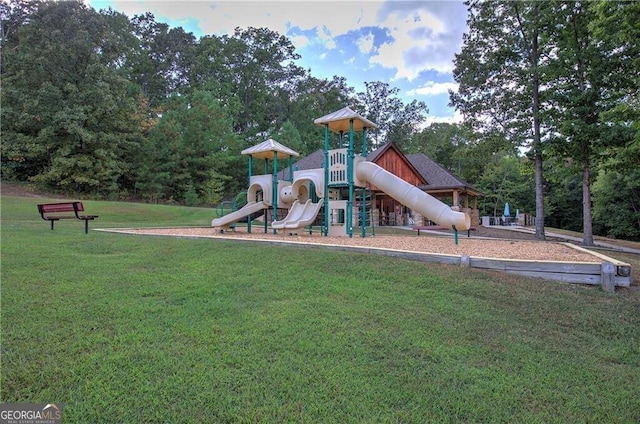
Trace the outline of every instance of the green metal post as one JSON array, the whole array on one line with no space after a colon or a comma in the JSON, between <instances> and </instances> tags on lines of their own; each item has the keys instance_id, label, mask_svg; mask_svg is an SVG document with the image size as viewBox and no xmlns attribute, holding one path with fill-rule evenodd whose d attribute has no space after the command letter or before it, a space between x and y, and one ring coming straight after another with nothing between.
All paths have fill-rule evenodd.
<instances>
[{"instance_id":1,"label":"green metal post","mask_svg":"<svg viewBox=\"0 0 640 424\"><path fill-rule=\"evenodd\" d=\"M452 225L452 229L454 230L454 241L455 245L458 245L458 232L455 225Z\"/></svg>"},{"instance_id":2,"label":"green metal post","mask_svg":"<svg viewBox=\"0 0 640 424\"><path fill-rule=\"evenodd\" d=\"M278 201L277 203L278 195L278 181L277 174L278 162L277 151L273 151L274 155L272 167L273 180L272 181L272 197L273 211L272 222L277 220L277 215ZM273 229L273 234L277 234L277 230Z\"/></svg>"},{"instance_id":3,"label":"green metal post","mask_svg":"<svg viewBox=\"0 0 640 424\"><path fill-rule=\"evenodd\" d=\"M268 211L265 207L264 211L263 230L263 231L266 235L267 231L267 215ZM265 176L269 172L268 167L269 161L266 157L265 159L264 168L264 172ZM266 196L270 194L263 192L263 200L266 200Z\"/></svg>"},{"instance_id":4,"label":"green metal post","mask_svg":"<svg viewBox=\"0 0 640 424\"><path fill-rule=\"evenodd\" d=\"M324 154L324 223L323 228L324 236L328 236L329 220L329 160L328 156L329 144L329 125L325 123L325 131Z\"/></svg>"},{"instance_id":5,"label":"green metal post","mask_svg":"<svg viewBox=\"0 0 640 424\"><path fill-rule=\"evenodd\" d=\"M361 191L361 237L366 237L366 186ZM364 127L362 134L362 155L365 159L367 156L366 133L366 127Z\"/></svg>"},{"instance_id":6,"label":"green metal post","mask_svg":"<svg viewBox=\"0 0 640 424\"><path fill-rule=\"evenodd\" d=\"M352 118L349 122L349 142L347 160L347 167L348 187L349 193L348 193L346 222L347 228L347 233L349 237L353 237L353 212L354 190L354 180L353 176L354 170L354 121Z\"/></svg>"},{"instance_id":7,"label":"green metal post","mask_svg":"<svg viewBox=\"0 0 640 424\"><path fill-rule=\"evenodd\" d=\"M250 187L251 182L253 163L253 159L252 155L249 155L248 168L249 185ZM247 232L251 234L251 216L248 216L247 221ZM247 201L251 200L254 201L257 199L247 199Z\"/></svg>"}]
</instances>

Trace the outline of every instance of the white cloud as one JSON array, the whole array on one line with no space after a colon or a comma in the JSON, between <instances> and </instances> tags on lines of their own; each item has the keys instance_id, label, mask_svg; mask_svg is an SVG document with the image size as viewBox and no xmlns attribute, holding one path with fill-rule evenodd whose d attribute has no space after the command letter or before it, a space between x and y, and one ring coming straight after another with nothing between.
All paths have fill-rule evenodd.
<instances>
[{"instance_id":1,"label":"white cloud","mask_svg":"<svg viewBox=\"0 0 640 424\"><path fill-rule=\"evenodd\" d=\"M303 57L304 66L314 70L326 68L325 72L350 75L355 79L349 82L357 87L359 77L375 80L377 71L384 67L383 78L409 88L409 95L435 96L445 94L449 88L455 89L451 83L430 83L416 88L424 79L443 79L433 73L448 74L453 70L452 59L462 46L462 35L466 28L466 8L461 0L425 1L388 1L376 0L352 1L303 0L268 1L242 0L198 1L138 0L85 0L99 8L102 3L131 16L148 12L153 13L158 21L201 30L195 36L233 34L235 28L266 27L288 37ZM359 51L360 55L351 63L359 69L340 69L341 64L352 58ZM336 62L335 70L320 62L330 57ZM388 41L380 45L382 38Z\"/></svg>"},{"instance_id":2,"label":"white cloud","mask_svg":"<svg viewBox=\"0 0 640 424\"><path fill-rule=\"evenodd\" d=\"M411 96L421 95L426 96L432 96L444 94L448 94L449 90L457 92L458 88L458 84L450 82L444 82L440 83L433 81L429 81L424 85L410 90L406 93Z\"/></svg>"},{"instance_id":3,"label":"white cloud","mask_svg":"<svg viewBox=\"0 0 640 424\"><path fill-rule=\"evenodd\" d=\"M378 24L388 28L394 41L380 47L378 55L372 57L371 61L377 63L386 68L396 68L396 74L394 79L406 78L410 81L416 78L423 71L432 70L442 73L450 73L453 69L452 57L460 48L465 25L464 20L466 14L460 2L388 2L379 10L380 20Z\"/></svg>"},{"instance_id":4,"label":"white cloud","mask_svg":"<svg viewBox=\"0 0 640 424\"><path fill-rule=\"evenodd\" d=\"M232 34L235 28L266 27L285 36L293 26L305 31L316 30L317 39L308 39L307 44L295 44L299 47L319 43L329 50L337 47L336 38L363 27L376 26L385 28L394 41L383 44L370 59L371 63L396 70L395 79L406 78L413 81L422 71L431 70L446 74L453 69L452 56L458 51L465 26L466 10L461 1L429 1L419 2L397 1L349 1L343 2L318 0L270 1L225 0L212 2L200 1L179 2L158 0L154 1L143 1L117 0L113 3L115 8L131 16L149 11L159 18L165 18L174 21L196 20L204 35L213 34ZM372 35L359 40L358 46L364 54L375 52Z\"/></svg>"},{"instance_id":5,"label":"white cloud","mask_svg":"<svg viewBox=\"0 0 640 424\"><path fill-rule=\"evenodd\" d=\"M303 35L299 35L297 36L289 37L291 41L296 48L303 48L308 45L310 41L308 37Z\"/></svg>"},{"instance_id":6,"label":"white cloud","mask_svg":"<svg viewBox=\"0 0 640 424\"><path fill-rule=\"evenodd\" d=\"M374 38L373 34L369 33L357 39L356 43L361 53L366 54L367 54L371 53L374 48Z\"/></svg>"},{"instance_id":7,"label":"white cloud","mask_svg":"<svg viewBox=\"0 0 640 424\"><path fill-rule=\"evenodd\" d=\"M316 32L319 39L322 43L328 49L336 49L337 45L330 31L326 26L322 25L323 26L316 27Z\"/></svg>"},{"instance_id":8,"label":"white cloud","mask_svg":"<svg viewBox=\"0 0 640 424\"><path fill-rule=\"evenodd\" d=\"M434 123L445 123L454 124L463 122L463 116L460 112L456 110L451 115L445 116L428 116L426 120L423 125L423 129L427 127Z\"/></svg>"}]
</instances>

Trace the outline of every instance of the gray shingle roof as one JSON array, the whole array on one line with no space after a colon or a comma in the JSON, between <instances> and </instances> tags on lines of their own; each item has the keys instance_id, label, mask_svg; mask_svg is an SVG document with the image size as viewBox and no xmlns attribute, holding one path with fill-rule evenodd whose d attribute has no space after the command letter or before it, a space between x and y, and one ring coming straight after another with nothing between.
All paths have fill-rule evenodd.
<instances>
[{"instance_id":1,"label":"gray shingle roof","mask_svg":"<svg viewBox=\"0 0 640 424\"><path fill-rule=\"evenodd\" d=\"M307 156L297 161L293 166L294 172L297 170L303 170L312 169L323 168L324 164L324 149L319 149ZM289 180L289 168L288 166L284 169L278 172L278 177L281 180Z\"/></svg>"},{"instance_id":2,"label":"gray shingle roof","mask_svg":"<svg viewBox=\"0 0 640 424\"><path fill-rule=\"evenodd\" d=\"M477 191L465 181L459 178L444 168L422 153L405 155L407 158L420 174L424 177L428 184L423 188L430 189L459 188L468 188Z\"/></svg>"}]
</instances>

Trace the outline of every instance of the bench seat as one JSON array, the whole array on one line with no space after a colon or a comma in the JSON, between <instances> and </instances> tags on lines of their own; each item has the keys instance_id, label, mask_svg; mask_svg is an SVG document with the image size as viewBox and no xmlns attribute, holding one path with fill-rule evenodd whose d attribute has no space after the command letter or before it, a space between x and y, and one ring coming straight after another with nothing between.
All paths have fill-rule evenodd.
<instances>
[{"instance_id":1,"label":"bench seat","mask_svg":"<svg viewBox=\"0 0 640 424\"><path fill-rule=\"evenodd\" d=\"M64 219L77 219L85 221L85 234L88 234L88 221L98 218L98 215L91 215L81 214L84 210L83 202L75 201L73 202L64 202L44 204L38 204L38 210L42 218L43 219L51 222L51 230L54 230L54 222Z\"/></svg>"}]
</instances>

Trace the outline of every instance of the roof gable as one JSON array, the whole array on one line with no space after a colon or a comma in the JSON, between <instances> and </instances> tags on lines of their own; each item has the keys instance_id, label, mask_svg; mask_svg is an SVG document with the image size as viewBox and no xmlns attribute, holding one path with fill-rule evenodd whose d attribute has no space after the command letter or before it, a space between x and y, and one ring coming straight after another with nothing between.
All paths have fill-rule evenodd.
<instances>
[{"instance_id":1,"label":"roof gable","mask_svg":"<svg viewBox=\"0 0 640 424\"><path fill-rule=\"evenodd\" d=\"M395 175L412 184L417 186L427 184L427 180L422 175L394 143L388 143L372 152L367 156L367 160L374 163Z\"/></svg>"},{"instance_id":2,"label":"roof gable","mask_svg":"<svg viewBox=\"0 0 640 424\"><path fill-rule=\"evenodd\" d=\"M407 158L420 173L424 177L427 182L427 189L462 188L470 188L474 190L470 185L447 170L422 153L412 154L406 156Z\"/></svg>"}]
</instances>

